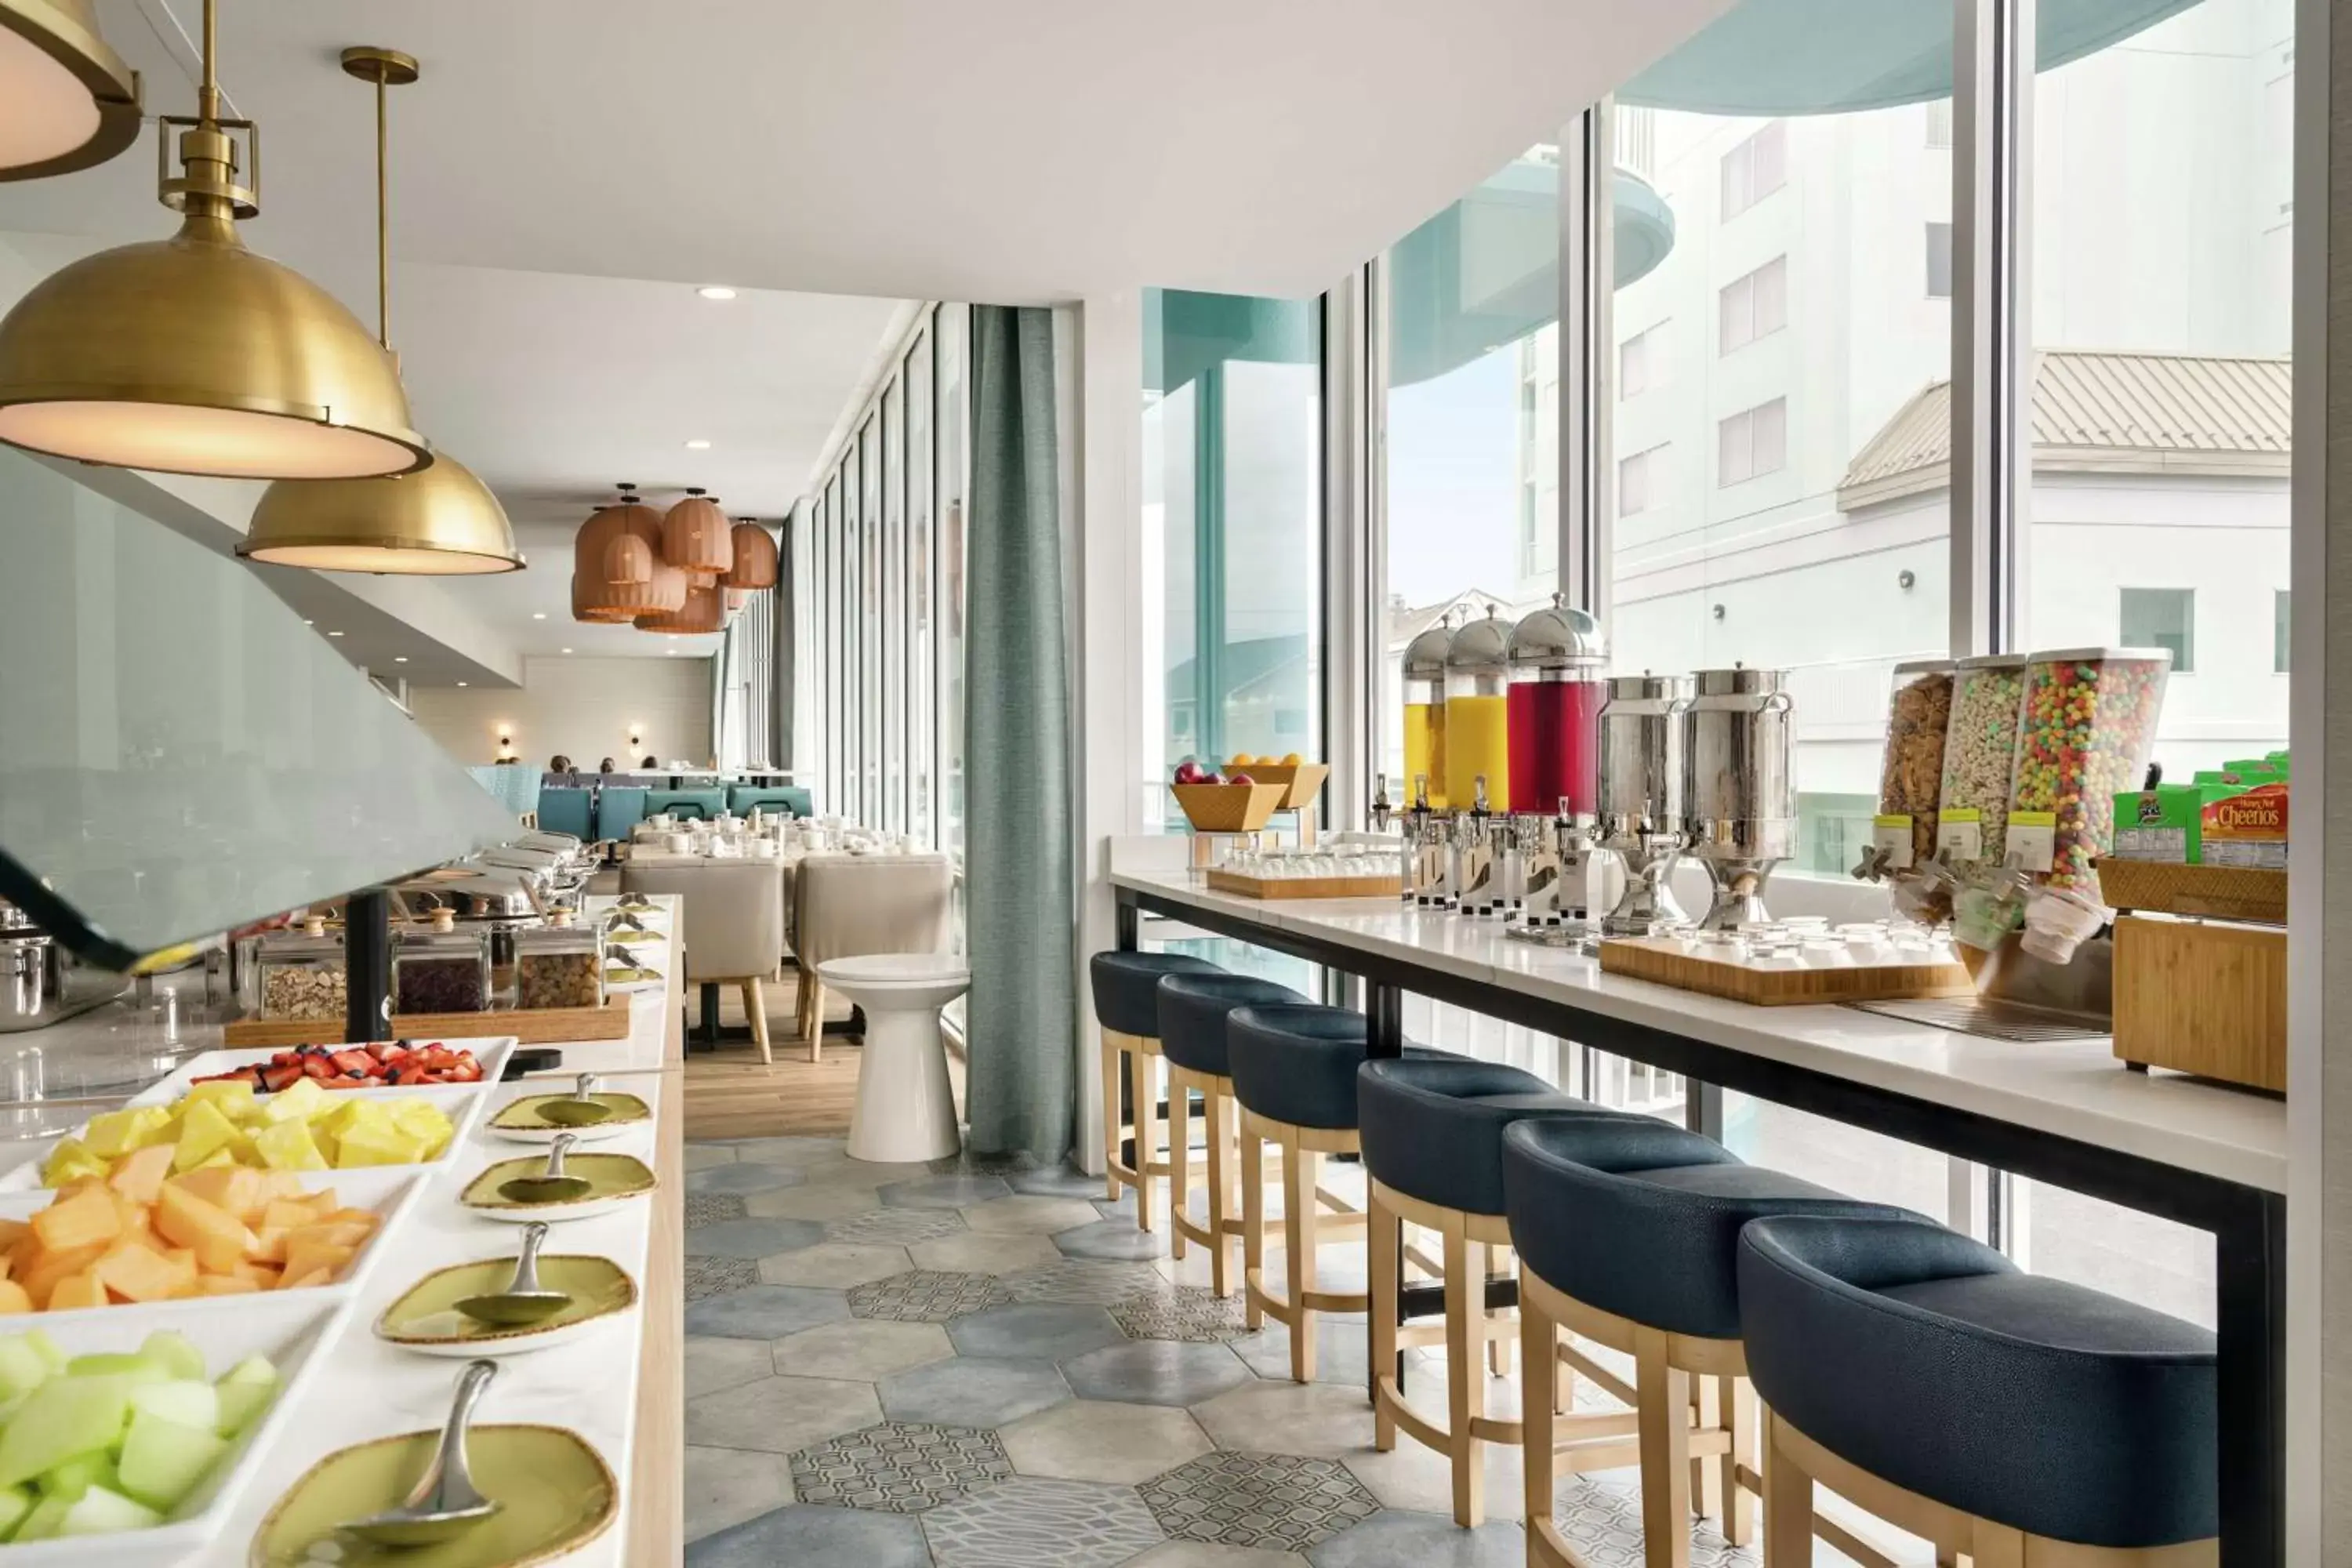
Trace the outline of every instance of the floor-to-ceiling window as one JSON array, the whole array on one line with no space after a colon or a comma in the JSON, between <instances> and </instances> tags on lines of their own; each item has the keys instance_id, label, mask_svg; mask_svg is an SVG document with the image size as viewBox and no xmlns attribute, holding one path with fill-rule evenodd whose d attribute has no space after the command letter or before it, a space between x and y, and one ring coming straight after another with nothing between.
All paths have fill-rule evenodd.
<instances>
[{"instance_id":1,"label":"floor-to-ceiling window","mask_svg":"<svg viewBox=\"0 0 2352 1568\"><path fill-rule=\"evenodd\" d=\"M882 743L880 825L889 831L904 832L908 825L906 793L908 761L908 668L912 630L907 617L905 489L906 401L902 380L895 376L885 389L881 409L882 500L883 527L879 536L882 587L877 622L881 637L882 663L880 717Z\"/></svg>"},{"instance_id":2,"label":"floor-to-ceiling window","mask_svg":"<svg viewBox=\"0 0 2352 1568\"><path fill-rule=\"evenodd\" d=\"M928 326L919 333L904 362L907 435L907 502L908 830L918 843L933 843L937 834L938 687L935 473L934 335Z\"/></svg>"}]
</instances>

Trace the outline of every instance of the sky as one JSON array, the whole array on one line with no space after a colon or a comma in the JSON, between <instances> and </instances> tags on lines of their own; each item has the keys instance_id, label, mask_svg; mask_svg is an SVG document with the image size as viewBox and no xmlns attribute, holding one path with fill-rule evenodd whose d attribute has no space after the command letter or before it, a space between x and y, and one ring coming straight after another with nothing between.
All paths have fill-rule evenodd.
<instances>
[{"instance_id":1,"label":"sky","mask_svg":"<svg viewBox=\"0 0 2352 1568\"><path fill-rule=\"evenodd\" d=\"M1387 408L1390 592L1415 605L1431 604L1474 586L1508 594L1517 581L1516 532L1517 395L1516 353L1507 345L1429 382L1392 389Z\"/></svg>"}]
</instances>

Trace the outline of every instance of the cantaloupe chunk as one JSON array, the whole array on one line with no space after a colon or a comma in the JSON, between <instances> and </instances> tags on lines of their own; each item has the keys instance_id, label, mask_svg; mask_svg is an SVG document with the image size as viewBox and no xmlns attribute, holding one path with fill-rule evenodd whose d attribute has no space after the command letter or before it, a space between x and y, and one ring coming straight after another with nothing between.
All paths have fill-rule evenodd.
<instances>
[{"instance_id":1,"label":"cantaloupe chunk","mask_svg":"<svg viewBox=\"0 0 2352 1568\"><path fill-rule=\"evenodd\" d=\"M232 1212L198 1196L184 1180L165 1184L154 1210L154 1226L169 1242L192 1249L197 1268L207 1273L224 1274L246 1257L257 1240L252 1231Z\"/></svg>"},{"instance_id":2,"label":"cantaloupe chunk","mask_svg":"<svg viewBox=\"0 0 2352 1568\"><path fill-rule=\"evenodd\" d=\"M331 1203L323 1206L313 1198L279 1199L264 1205L258 1224L295 1229L317 1223L333 1209Z\"/></svg>"},{"instance_id":3,"label":"cantaloupe chunk","mask_svg":"<svg viewBox=\"0 0 2352 1568\"><path fill-rule=\"evenodd\" d=\"M174 1152L173 1144L158 1143L140 1148L118 1162L108 1180L108 1185L117 1194L136 1203L152 1204L164 1178L171 1173Z\"/></svg>"},{"instance_id":4,"label":"cantaloupe chunk","mask_svg":"<svg viewBox=\"0 0 2352 1568\"><path fill-rule=\"evenodd\" d=\"M29 1313L34 1310L29 1295L21 1285L12 1281L0 1281L0 1314Z\"/></svg>"},{"instance_id":5,"label":"cantaloupe chunk","mask_svg":"<svg viewBox=\"0 0 2352 1568\"><path fill-rule=\"evenodd\" d=\"M122 1217L111 1194L101 1188L89 1188L49 1205L33 1217L30 1226L45 1249L61 1251L113 1240L122 1230Z\"/></svg>"},{"instance_id":6,"label":"cantaloupe chunk","mask_svg":"<svg viewBox=\"0 0 2352 1568\"><path fill-rule=\"evenodd\" d=\"M297 1229L289 1233L289 1245L304 1237L356 1251L373 1235L373 1226L366 1222L323 1222Z\"/></svg>"},{"instance_id":7,"label":"cantaloupe chunk","mask_svg":"<svg viewBox=\"0 0 2352 1568\"><path fill-rule=\"evenodd\" d=\"M231 1270L231 1277L251 1281L257 1289L266 1290L275 1289L282 1279L282 1269L276 1264L255 1261L245 1261L238 1264Z\"/></svg>"},{"instance_id":8,"label":"cantaloupe chunk","mask_svg":"<svg viewBox=\"0 0 2352 1568\"><path fill-rule=\"evenodd\" d=\"M252 1229L254 1242L246 1254L247 1261L282 1266L285 1260L286 1239L292 1233L290 1227L262 1226Z\"/></svg>"},{"instance_id":9,"label":"cantaloupe chunk","mask_svg":"<svg viewBox=\"0 0 2352 1568\"><path fill-rule=\"evenodd\" d=\"M306 1195L302 1179L299 1173L291 1170L263 1170L256 1173L258 1180L258 1188L255 1200L257 1205L284 1198L299 1198Z\"/></svg>"},{"instance_id":10,"label":"cantaloupe chunk","mask_svg":"<svg viewBox=\"0 0 2352 1568\"><path fill-rule=\"evenodd\" d=\"M207 1297L259 1292L266 1288L252 1279L236 1275L206 1275L197 1281L196 1293Z\"/></svg>"},{"instance_id":11,"label":"cantaloupe chunk","mask_svg":"<svg viewBox=\"0 0 2352 1568\"><path fill-rule=\"evenodd\" d=\"M42 1249L16 1278L38 1310L53 1310L52 1296L56 1286L65 1278L90 1268L106 1251L110 1243L100 1242L61 1251Z\"/></svg>"},{"instance_id":12,"label":"cantaloupe chunk","mask_svg":"<svg viewBox=\"0 0 2352 1568\"><path fill-rule=\"evenodd\" d=\"M239 1166L205 1168L173 1178L173 1184L241 1221L260 1206L261 1173Z\"/></svg>"},{"instance_id":13,"label":"cantaloupe chunk","mask_svg":"<svg viewBox=\"0 0 2352 1568\"><path fill-rule=\"evenodd\" d=\"M93 1271L86 1270L68 1275L59 1281L49 1298L47 1310L62 1310L106 1306L110 1304L107 1288L101 1284Z\"/></svg>"},{"instance_id":14,"label":"cantaloupe chunk","mask_svg":"<svg viewBox=\"0 0 2352 1568\"><path fill-rule=\"evenodd\" d=\"M196 1275L192 1254L183 1259L158 1253L142 1243L124 1241L112 1246L90 1268L89 1273L109 1290L127 1300L142 1303L173 1299L175 1289Z\"/></svg>"},{"instance_id":15,"label":"cantaloupe chunk","mask_svg":"<svg viewBox=\"0 0 2352 1568\"><path fill-rule=\"evenodd\" d=\"M302 1277L314 1272L323 1273L331 1279L351 1262L355 1248L320 1238L306 1231L297 1231L289 1235L284 1272L289 1278Z\"/></svg>"},{"instance_id":16,"label":"cantaloupe chunk","mask_svg":"<svg viewBox=\"0 0 2352 1568\"><path fill-rule=\"evenodd\" d=\"M11 1220L0 1220L0 1249L11 1248L30 1231L29 1224L24 1221Z\"/></svg>"},{"instance_id":17,"label":"cantaloupe chunk","mask_svg":"<svg viewBox=\"0 0 2352 1568\"><path fill-rule=\"evenodd\" d=\"M297 1277L289 1273L282 1279L278 1288L281 1289L293 1289L325 1286L332 1283L332 1275L327 1270L322 1268Z\"/></svg>"}]
</instances>

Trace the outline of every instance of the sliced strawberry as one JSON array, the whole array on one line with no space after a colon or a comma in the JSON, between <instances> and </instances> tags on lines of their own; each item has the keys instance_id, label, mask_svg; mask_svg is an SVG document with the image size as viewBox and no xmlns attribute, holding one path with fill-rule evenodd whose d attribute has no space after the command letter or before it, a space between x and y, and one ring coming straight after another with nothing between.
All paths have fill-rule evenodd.
<instances>
[{"instance_id":1,"label":"sliced strawberry","mask_svg":"<svg viewBox=\"0 0 2352 1568\"><path fill-rule=\"evenodd\" d=\"M273 1063L259 1069L262 1089L267 1092L276 1093L287 1089L305 1076L300 1067L296 1064Z\"/></svg>"}]
</instances>

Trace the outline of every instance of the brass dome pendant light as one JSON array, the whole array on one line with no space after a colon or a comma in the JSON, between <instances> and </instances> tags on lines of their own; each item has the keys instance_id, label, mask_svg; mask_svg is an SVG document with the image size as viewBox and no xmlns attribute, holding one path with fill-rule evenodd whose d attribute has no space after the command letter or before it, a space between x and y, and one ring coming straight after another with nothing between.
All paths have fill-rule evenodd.
<instances>
[{"instance_id":1,"label":"brass dome pendant light","mask_svg":"<svg viewBox=\"0 0 2352 1568\"><path fill-rule=\"evenodd\" d=\"M266 563L337 572L427 575L495 574L523 568L508 518L491 491L464 466L443 452L423 471L387 477L312 480L280 479L265 492L236 553ZM414 58L385 48L355 46L341 52L343 72L375 86L379 346L394 363L388 331L387 89L415 82L421 73Z\"/></svg>"},{"instance_id":2,"label":"brass dome pendant light","mask_svg":"<svg viewBox=\"0 0 2352 1568\"><path fill-rule=\"evenodd\" d=\"M182 174L162 181L158 199L184 218L173 238L118 247L80 259L43 280L0 321L0 441L52 455L116 467L237 478L354 478L412 471L431 462L430 447L415 431L395 367L345 306L298 273L245 248L235 224L258 212L258 136L250 121L223 120L217 82L215 0L204 0L204 69L196 118L159 116L159 137L178 126ZM257 171L254 185L239 184L237 131L250 142Z\"/></svg>"},{"instance_id":3,"label":"brass dome pendant light","mask_svg":"<svg viewBox=\"0 0 2352 1568\"><path fill-rule=\"evenodd\" d=\"M138 137L141 126L140 79L103 41L89 0L0 0L0 182L36 179L96 166L124 152Z\"/></svg>"}]
</instances>

